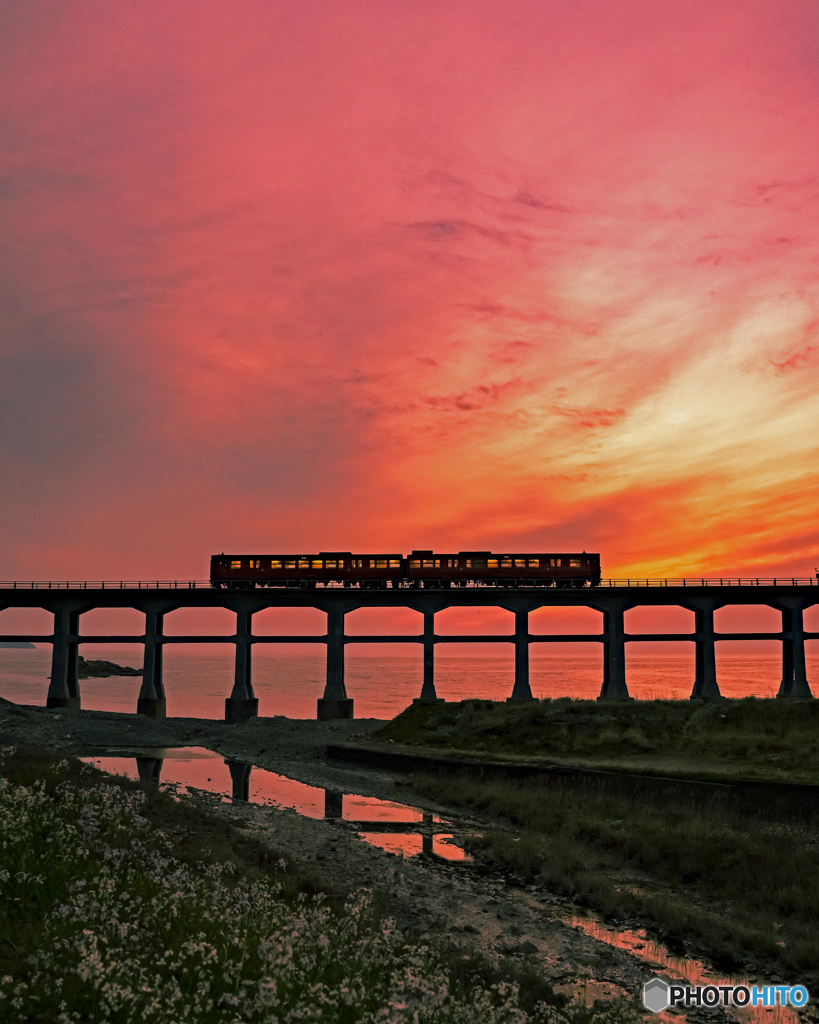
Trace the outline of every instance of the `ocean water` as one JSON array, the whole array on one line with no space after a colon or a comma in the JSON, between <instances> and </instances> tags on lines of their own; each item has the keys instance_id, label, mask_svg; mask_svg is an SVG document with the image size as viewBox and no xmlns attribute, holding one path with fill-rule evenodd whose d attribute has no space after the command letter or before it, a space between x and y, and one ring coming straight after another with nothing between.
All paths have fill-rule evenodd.
<instances>
[{"instance_id":1,"label":"ocean water","mask_svg":"<svg viewBox=\"0 0 819 1024\"><path fill-rule=\"evenodd\" d=\"M282 715L293 718L315 718L317 698L323 695L326 658L323 645L306 645L297 652L259 645L254 651L253 682L261 716ZM166 647L164 679L169 717L223 718L225 701L233 685L233 651L231 645L212 645L204 651L179 644ZM406 655L371 654L347 647L345 672L348 696L354 698L356 718L392 718L420 695L422 680L421 647ZM565 648L591 645L551 644L546 654L536 648L530 655L530 683L534 696L594 699L599 695L602 681L602 650L574 653ZM438 696L453 701L474 698L503 700L512 694L514 663L512 650L500 657L442 653L436 656L436 687ZM688 699L694 683L693 648L689 654L627 654L627 681L632 697ZM717 651L717 677L724 697L775 697L781 680L781 662L774 642L763 653L739 654ZM32 650L0 649L0 696L21 704L45 705L52 652L47 644ZM80 680L83 709L134 712L141 680L138 676ZM103 658L126 666L141 667L142 651L139 644L83 645L80 652L87 658ZM812 641L808 645L808 677L815 695L819 695L819 651Z\"/></svg>"}]
</instances>

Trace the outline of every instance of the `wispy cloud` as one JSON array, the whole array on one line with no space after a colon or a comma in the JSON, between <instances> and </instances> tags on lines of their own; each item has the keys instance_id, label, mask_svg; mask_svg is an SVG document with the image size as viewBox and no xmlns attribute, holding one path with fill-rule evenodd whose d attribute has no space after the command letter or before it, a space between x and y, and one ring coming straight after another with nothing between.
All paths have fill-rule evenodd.
<instances>
[{"instance_id":1,"label":"wispy cloud","mask_svg":"<svg viewBox=\"0 0 819 1024\"><path fill-rule=\"evenodd\" d=\"M7 10L0 40L0 218L0 461L3 537L0 576L198 574L212 549L453 546L577 547L600 551L610 572L702 571L755 566L800 568L815 558L817 426L819 164L814 143L819 91L813 59L819 25L813 2L738 4L512 0L428 5L224 4L186 0L124 6L32 1Z\"/></svg>"}]
</instances>

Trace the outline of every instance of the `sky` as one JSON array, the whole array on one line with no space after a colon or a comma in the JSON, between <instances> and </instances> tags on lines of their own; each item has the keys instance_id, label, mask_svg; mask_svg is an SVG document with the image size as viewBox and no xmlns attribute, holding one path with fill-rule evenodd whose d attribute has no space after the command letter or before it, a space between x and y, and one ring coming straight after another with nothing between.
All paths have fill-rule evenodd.
<instances>
[{"instance_id":1,"label":"sky","mask_svg":"<svg viewBox=\"0 0 819 1024\"><path fill-rule=\"evenodd\" d=\"M211 553L457 550L600 552L604 576L809 575L819 560L819 8L813 0L377 0L31 0L0 5L0 579L205 579Z\"/></svg>"}]
</instances>

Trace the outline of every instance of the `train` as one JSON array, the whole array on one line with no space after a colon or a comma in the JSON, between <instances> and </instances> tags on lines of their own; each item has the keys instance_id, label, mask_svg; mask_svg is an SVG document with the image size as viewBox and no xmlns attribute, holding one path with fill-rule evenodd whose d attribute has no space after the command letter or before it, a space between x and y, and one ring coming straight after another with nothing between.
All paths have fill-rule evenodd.
<instances>
[{"instance_id":1,"label":"train","mask_svg":"<svg viewBox=\"0 0 819 1024\"><path fill-rule=\"evenodd\" d=\"M414 550L407 556L397 553L320 552L313 554L234 555L222 553L211 557L210 581L213 588L250 589L258 587L281 587L314 588L318 586L338 586L363 589L414 588L444 589L472 585L515 588L524 587L550 587L577 588L598 586L601 580L600 555L585 552L562 553L495 553L488 551L468 551L441 553L430 550Z\"/></svg>"}]
</instances>

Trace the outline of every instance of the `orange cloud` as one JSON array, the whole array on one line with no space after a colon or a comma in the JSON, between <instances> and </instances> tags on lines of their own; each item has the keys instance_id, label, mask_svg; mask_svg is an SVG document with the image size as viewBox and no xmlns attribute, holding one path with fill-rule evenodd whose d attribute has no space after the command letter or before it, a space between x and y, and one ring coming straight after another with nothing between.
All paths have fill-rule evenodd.
<instances>
[{"instance_id":1,"label":"orange cloud","mask_svg":"<svg viewBox=\"0 0 819 1024\"><path fill-rule=\"evenodd\" d=\"M9 13L0 46L4 147L0 155L2 334L0 388L1 576L197 576L213 550L465 546L598 549L612 575L796 571L815 561L817 245L817 82L804 45L819 32L814 4L658 4L517 0L404 6L247 3L236 8L205 0L104 7L80 1L59 11L33 0Z\"/></svg>"}]
</instances>

